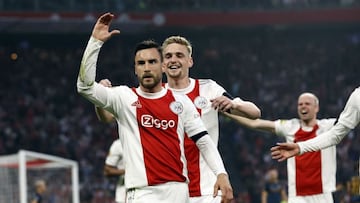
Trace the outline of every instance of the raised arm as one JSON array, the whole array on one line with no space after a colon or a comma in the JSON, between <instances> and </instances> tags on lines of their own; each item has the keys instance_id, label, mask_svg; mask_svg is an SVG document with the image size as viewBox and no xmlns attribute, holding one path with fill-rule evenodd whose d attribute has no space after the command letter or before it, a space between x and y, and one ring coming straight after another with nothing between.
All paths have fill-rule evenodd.
<instances>
[{"instance_id":1,"label":"raised arm","mask_svg":"<svg viewBox=\"0 0 360 203\"><path fill-rule=\"evenodd\" d=\"M276 122L267 120L259 119L251 119L244 117L232 114L225 112L223 114L228 117L232 119L241 125L242 125L248 128L263 131L268 132L275 133L275 123Z\"/></svg>"},{"instance_id":2,"label":"raised arm","mask_svg":"<svg viewBox=\"0 0 360 203\"><path fill-rule=\"evenodd\" d=\"M81 62L79 74L77 82L77 88L78 92L89 100L96 105L102 106L106 101L106 94L103 86L99 85L95 82L96 70L96 66L99 53L102 46L105 41L109 39L113 35L117 34L121 31L115 30L109 32L109 27L114 15L110 13L106 13L99 18L96 23L93 29L91 37L84 52L83 57Z\"/></svg>"},{"instance_id":3,"label":"raised arm","mask_svg":"<svg viewBox=\"0 0 360 203\"><path fill-rule=\"evenodd\" d=\"M109 39L114 35L119 34L120 32L119 30L115 30L109 31L110 26L112 21L114 17L114 15L110 13L106 13L101 16L100 16L95 25L92 32L92 37L93 37L101 41L105 42Z\"/></svg>"},{"instance_id":4,"label":"raised arm","mask_svg":"<svg viewBox=\"0 0 360 203\"><path fill-rule=\"evenodd\" d=\"M98 119L103 122L108 123L113 122L115 119L113 114L109 112L102 108L95 106L95 111ZM98 83L106 87L112 87L110 80L106 79L103 79Z\"/></svg>"}]
</instances>

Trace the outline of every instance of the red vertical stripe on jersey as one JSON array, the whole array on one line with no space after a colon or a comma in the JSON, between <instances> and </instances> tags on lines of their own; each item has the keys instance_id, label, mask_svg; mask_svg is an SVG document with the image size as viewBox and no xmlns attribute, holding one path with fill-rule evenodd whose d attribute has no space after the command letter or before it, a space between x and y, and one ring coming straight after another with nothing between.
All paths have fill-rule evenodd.
<instances>
[{"instance_id":1,"label":"red vertical stripe on jersey","mask_svg":"<svg viewBox=\"0 0 360 203\"><path fill-rule=\"evenodd\" d=\"M189 183L189 191L190 197L192 197L201 196L200 183L200 152L193 140L191 140L186 134L184 143L185 145L185 155L187 160L188 176L190 182ZM200 95L199 86L199 81L195 79L195 86L193 90L189 93L186 95L194 102L195 98L199 96ZM201 109L197 109L201 116Z\"/></svg>"},{"instance_id":2,"label":"red vertical stripe on jersey","mask_svg":"<svg viewBox=\"0 0 360 203\"><path fill-rule=\"evenodd\" d=\"M321 150L316 152L312 152L301 155L295 157L295 162L296 184L296 195L301 196L318 194L323 193L322 183L321 160ZM310 132L303 131L301 128L295 133L295 142L305 141L312 138L316 136L316 132L318 128L318 125L315 125L312 131Z\"/></svg>"},{"instance_id":3,"label":"red vertical stripe on jersey","mask_svg":"<svg viewBox=\"0 0 360 203\"><path fill-rule=\"evenodd\" d=\"M144 161L148 183L150 185L154 185L172 181L185 182L186 178L183 174L183 164L180 160L181 155L180 146L180 141L177 133L178 119L178 115L172 112L169 107L171 102L175 101L175 100L170 90L165 96L158 99L147 99L138 95L140 106L137 110L137 119L139 127L140 137L143 150ZM174 121L174 126L171 125Z\"/></svg>"}]
</instances>

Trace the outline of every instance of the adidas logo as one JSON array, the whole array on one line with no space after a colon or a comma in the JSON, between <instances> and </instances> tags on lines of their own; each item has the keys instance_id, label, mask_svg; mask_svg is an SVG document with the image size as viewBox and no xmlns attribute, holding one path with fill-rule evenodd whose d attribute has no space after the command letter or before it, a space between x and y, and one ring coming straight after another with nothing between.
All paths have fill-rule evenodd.
<instances>
[{"instance_id":1,"label":"adidas logo","mask_svg":"<svg viewBox=\"0 0 360 203\"><path fill-rule=\"evenodd\" d=\"M142 105L141 104L138 100L134 102L130 105L132 106L136 106L136 108L142 108Z\"/></svg>"}]
</instances>

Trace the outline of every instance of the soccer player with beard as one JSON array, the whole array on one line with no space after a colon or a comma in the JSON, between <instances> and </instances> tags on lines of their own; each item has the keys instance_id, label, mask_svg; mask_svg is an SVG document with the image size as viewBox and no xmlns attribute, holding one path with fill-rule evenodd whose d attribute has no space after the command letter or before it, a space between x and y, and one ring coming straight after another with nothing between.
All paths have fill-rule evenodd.
<instances>
[{"instance_id":1,"label":"soccer player with beard","mask_svg":"<svg viewBox=\"0 0 360 203\"><path fill-rule=\"evenodd\" d=\"M287 161L288 186L288 203L329 203L333 202L332 193L335 189L336 179L336 148L333 146L320 151L305 154L292 158ZM240 124L249 128L268 132L285 137L288 143L294 143L311 139L330 129L335 123L335 118L317 120L317 114L319 110L319 102L317 97L311 93L304 93L299 96L297 109L299 118L287 120L280 119L275 121L265 120L261 119L251 120L243 117L231 115L225 112L225 114Z\"/></svg>"},{"instance_id":2,"label":"soccer player with beard","mask_svg":"<svg viewBox=\"0 0 360 203\"><path fill-rule=\"evenodd\" d=\"M102 44L116 34L120 34L119 30L108 31L114 15L110 13L106 13L99 18L93 29L92 35L85 50L81 63L77 84L77 88L79 93L94 104L112 113L115 117L121 130L119 136L123 144L125 165L125 185L127 189L127 202L139 203L143 202L176 203L189 203L188 181L184 151L184 139L187 135L196 145L209 166L217 178L213 188L213 196L217 195L219 189L222 194L222 202L226 203L233 199L232 189L224 166L218 150L208 134L199 114L189 98L182 94L176 94L162 86L162 59L161 48L152 41L145 41L137 45L135 52L135 73L139 81L139 87L129 87L124 85L109 88L95 82L97 60Z\"/></svg>"}]
</instances>

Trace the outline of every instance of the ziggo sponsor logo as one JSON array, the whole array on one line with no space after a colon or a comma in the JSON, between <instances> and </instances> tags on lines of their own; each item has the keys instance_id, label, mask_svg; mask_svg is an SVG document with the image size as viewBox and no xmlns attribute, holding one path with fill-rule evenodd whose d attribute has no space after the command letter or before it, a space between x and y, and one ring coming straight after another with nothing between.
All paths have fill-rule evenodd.
<instances>
[{"instance_id":1,"label":"ziggo sponsor logo","mask_svg":"<svg viewBox=\"0 0 360 203\"><path fill-rule=\"evenodd\" d=\"M142 115L141 118L141 122L142 126L147 127L152 127L159 128L165 130L169 128L171 128L175 127L175 121L173 120L162 120L152 117L154 116L148 115Z\"/></svg>"}]
</instances>

